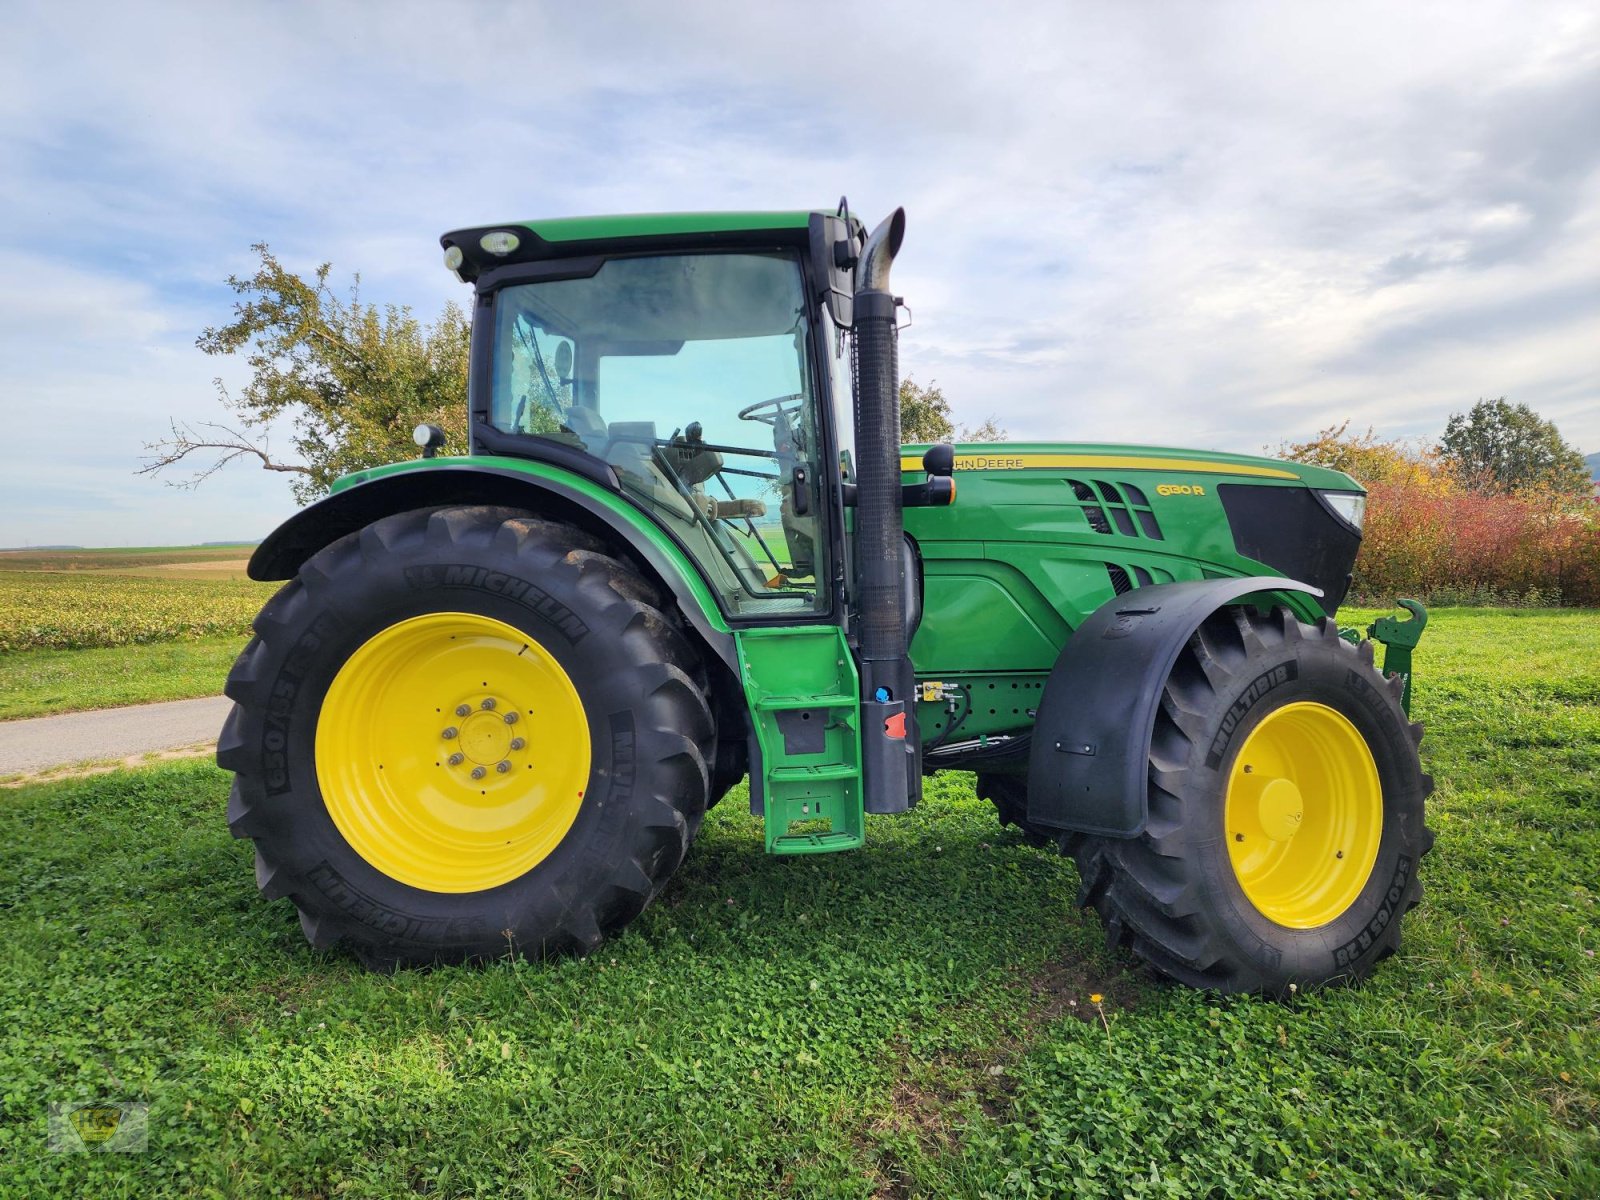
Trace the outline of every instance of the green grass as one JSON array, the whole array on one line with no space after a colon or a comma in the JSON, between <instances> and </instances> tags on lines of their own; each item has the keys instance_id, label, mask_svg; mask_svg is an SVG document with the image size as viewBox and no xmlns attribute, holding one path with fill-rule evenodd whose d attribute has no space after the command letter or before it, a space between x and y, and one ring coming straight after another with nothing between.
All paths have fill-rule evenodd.
<instances>
[{"instance_id":1,"label":"green grass","mask_svg":"<svg viewBox=\"0 0 1600 1200\"><path fill-rule=\"evenodd\" d=\"M290 906L256 896L248 847L226 837L226 776L198 763L29 787L0 797L0 1195L575 1196L1562 1196L1600 1196L1600 940L1600 618L1591 612L1439 612L1423 645L1418 711L1430 724L1425 756L1439 783L1429 814L1440 840L1423 868L1428 895L1408 920L1405 948L1365 986L1275 1002L1218 999L1154 983L1102 946L1097 921L1073 910L1074 868L1001 832L964 775L931 780L927 804L905 818L869 818L869 848L851 856L767 858L738 792L714 813L666 893L626 934L587 960L375 975L305 946ZM151 1145L144 1155L46 1155L48 1100L148 1099Z\"/></svg>"},{"instance_id":2,"label":"green grass","mask_svg":"<svg viewBox=\"0 0 1600 1200\"><path fill-rule=\"evenodd\" d=\"M228 672L247 639L237 634L193 640L85 650L40 650L0 654L0 720L219 694Z\"/></svg>"}]
</instances>

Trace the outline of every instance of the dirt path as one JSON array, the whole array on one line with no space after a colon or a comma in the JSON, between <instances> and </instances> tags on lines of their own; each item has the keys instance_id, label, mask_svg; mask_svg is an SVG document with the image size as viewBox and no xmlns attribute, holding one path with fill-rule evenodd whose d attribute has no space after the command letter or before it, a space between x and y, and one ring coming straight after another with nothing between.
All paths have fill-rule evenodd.
<instances>
[{"instance_id":1,"label":"dirt path","mask_svg":"<svg viewBox=\"0 0 1600 1200\"><path fill-rule=\"evenodd\" d=\"M216 739L232 703L224 697L211 697L0 722L0 780L16 776L36 777L87 764L136 764L147 755L180 752L207 753L214 750Z\"/></svg>"}]
</instances>

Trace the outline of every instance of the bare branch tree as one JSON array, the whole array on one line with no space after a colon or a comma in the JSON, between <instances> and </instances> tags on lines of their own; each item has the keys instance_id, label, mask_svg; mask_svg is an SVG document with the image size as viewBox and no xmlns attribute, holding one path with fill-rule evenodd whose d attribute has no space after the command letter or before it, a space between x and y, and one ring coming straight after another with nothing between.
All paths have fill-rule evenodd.
<instances>
[{"instance_id":1,"label":"bare branch tree","mask_svg":"<svg viewBox=\"0 0 1600 1200\"><path fill-rule=\"evenodd\" d=\"M296 500L306 504L324 495L342 475L411 456L413 429L422 422L440 426L447 433L446 453L464 453L468 446L466 396L469 323L459 307L449 303L433 322L421 321L403 306L379 307L362 301L354 285L344 300L327 284L331 268L326 262L304 277L284 267L263 243L253 246L260 265L250 277L231 276L227 282L237 296L229 322L203 330L195 343L203 353L238 360L250 375L234 392L215 380L224 423L171 421L171 437L148 444L139 474L156 475L178 463L207 465L174 486L193 488L233 461L256 459L264 469L288 474ZM287 461L273 456L265 440L269 428L287 439Z\"/></svg>"},{"instance_id":2,"label":"bare branch tree","mask_svg":"<svg viewBox=\"0 0 1600 1200\"><path fill-rule=\"evenodd\" d=\"M167 485L183 489L193 489L227 464L241 457L254 456L260 460L262 468L269 471L307 475L313 473L307 465L277 462L271 457L265 436L258 444L243 432L218 423L203 422L193 425L171 420L171 437L143 444L148 456L136 474L153 475L197 453L214 452L218 457L186 479L167 479Z\"/></svg>"}]
</instances>

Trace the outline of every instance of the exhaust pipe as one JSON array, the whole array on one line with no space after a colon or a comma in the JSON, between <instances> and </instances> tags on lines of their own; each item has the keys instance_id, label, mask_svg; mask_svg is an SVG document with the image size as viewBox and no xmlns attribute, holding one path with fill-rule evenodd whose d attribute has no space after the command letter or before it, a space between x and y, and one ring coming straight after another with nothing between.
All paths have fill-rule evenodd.
<instances>
[{"instance_id":1,"label":"exhaust pipe","mask_svg":"<svg viewBox=\"0 0 1600 1200\"><path fill-rule=\"evenodd\" d=\"M913 667L908 655L904 539L900 458L901 435L897 351L897 303L890 289L890 268L903 240L905 211L897 208L869 237L860 259L854 303L855 365L854 396L857 490L854 527L858 636L862 683L862 771L867 812L902 812L917 802L921 794L920 745L915 716Z\"/></svg>"},{"instance_id":2,"label":"exhaust pipe","mask_svg":"<svg viewBox=\"0 0 1600 1200\"><path fill-rule=\"evenodd\" d=\"M890 269L903 240L905 225L904 207L897 209L880 223L869 236L862 252L858 273L857 294L874 291L889 294Z\"/></svg>"}]
</instances>

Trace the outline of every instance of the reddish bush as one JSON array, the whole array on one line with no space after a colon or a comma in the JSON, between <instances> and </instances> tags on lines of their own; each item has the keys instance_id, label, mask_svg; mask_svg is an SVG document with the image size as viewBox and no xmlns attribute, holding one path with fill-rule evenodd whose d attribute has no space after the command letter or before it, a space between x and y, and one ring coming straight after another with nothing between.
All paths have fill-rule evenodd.
<instances>
[{"instance_id":1,"label":"reddish bush","mask_svg":"<svg viewBox=\"0 0 1600 1200\"><path fill-rule=\"evenodd\" d=\"M1435 448L1414 440L1381 438L1372 429L1352 435L1347 422L1321 431L1311 442L1280 444L1276 452L1282 457L1345 471L1369 488L1363 542L1355 568L1352 595L1381 604L1401 595L1442 603L1507 603L1600 606L1600 505L1551 490L1529 489L1510 494L1471 489L1455 476Z\"/></svg>"},{"instance_id":2,"label":"reddish bush","mask_svg":"<svg viewBox=\"0 0 1600 1200\"><path fill-rule=\"evenodd\" d=\"M1370 485L1364 540L1355 570L1354 594L1372 598L1406 595L1456 600L1513 601L1600 605L1600 513L1575 509L1569 501L1541 494L1497 496L1461 489L1444 475L1424 480L1398 479Z\"/></svg>"}]
</instances>

